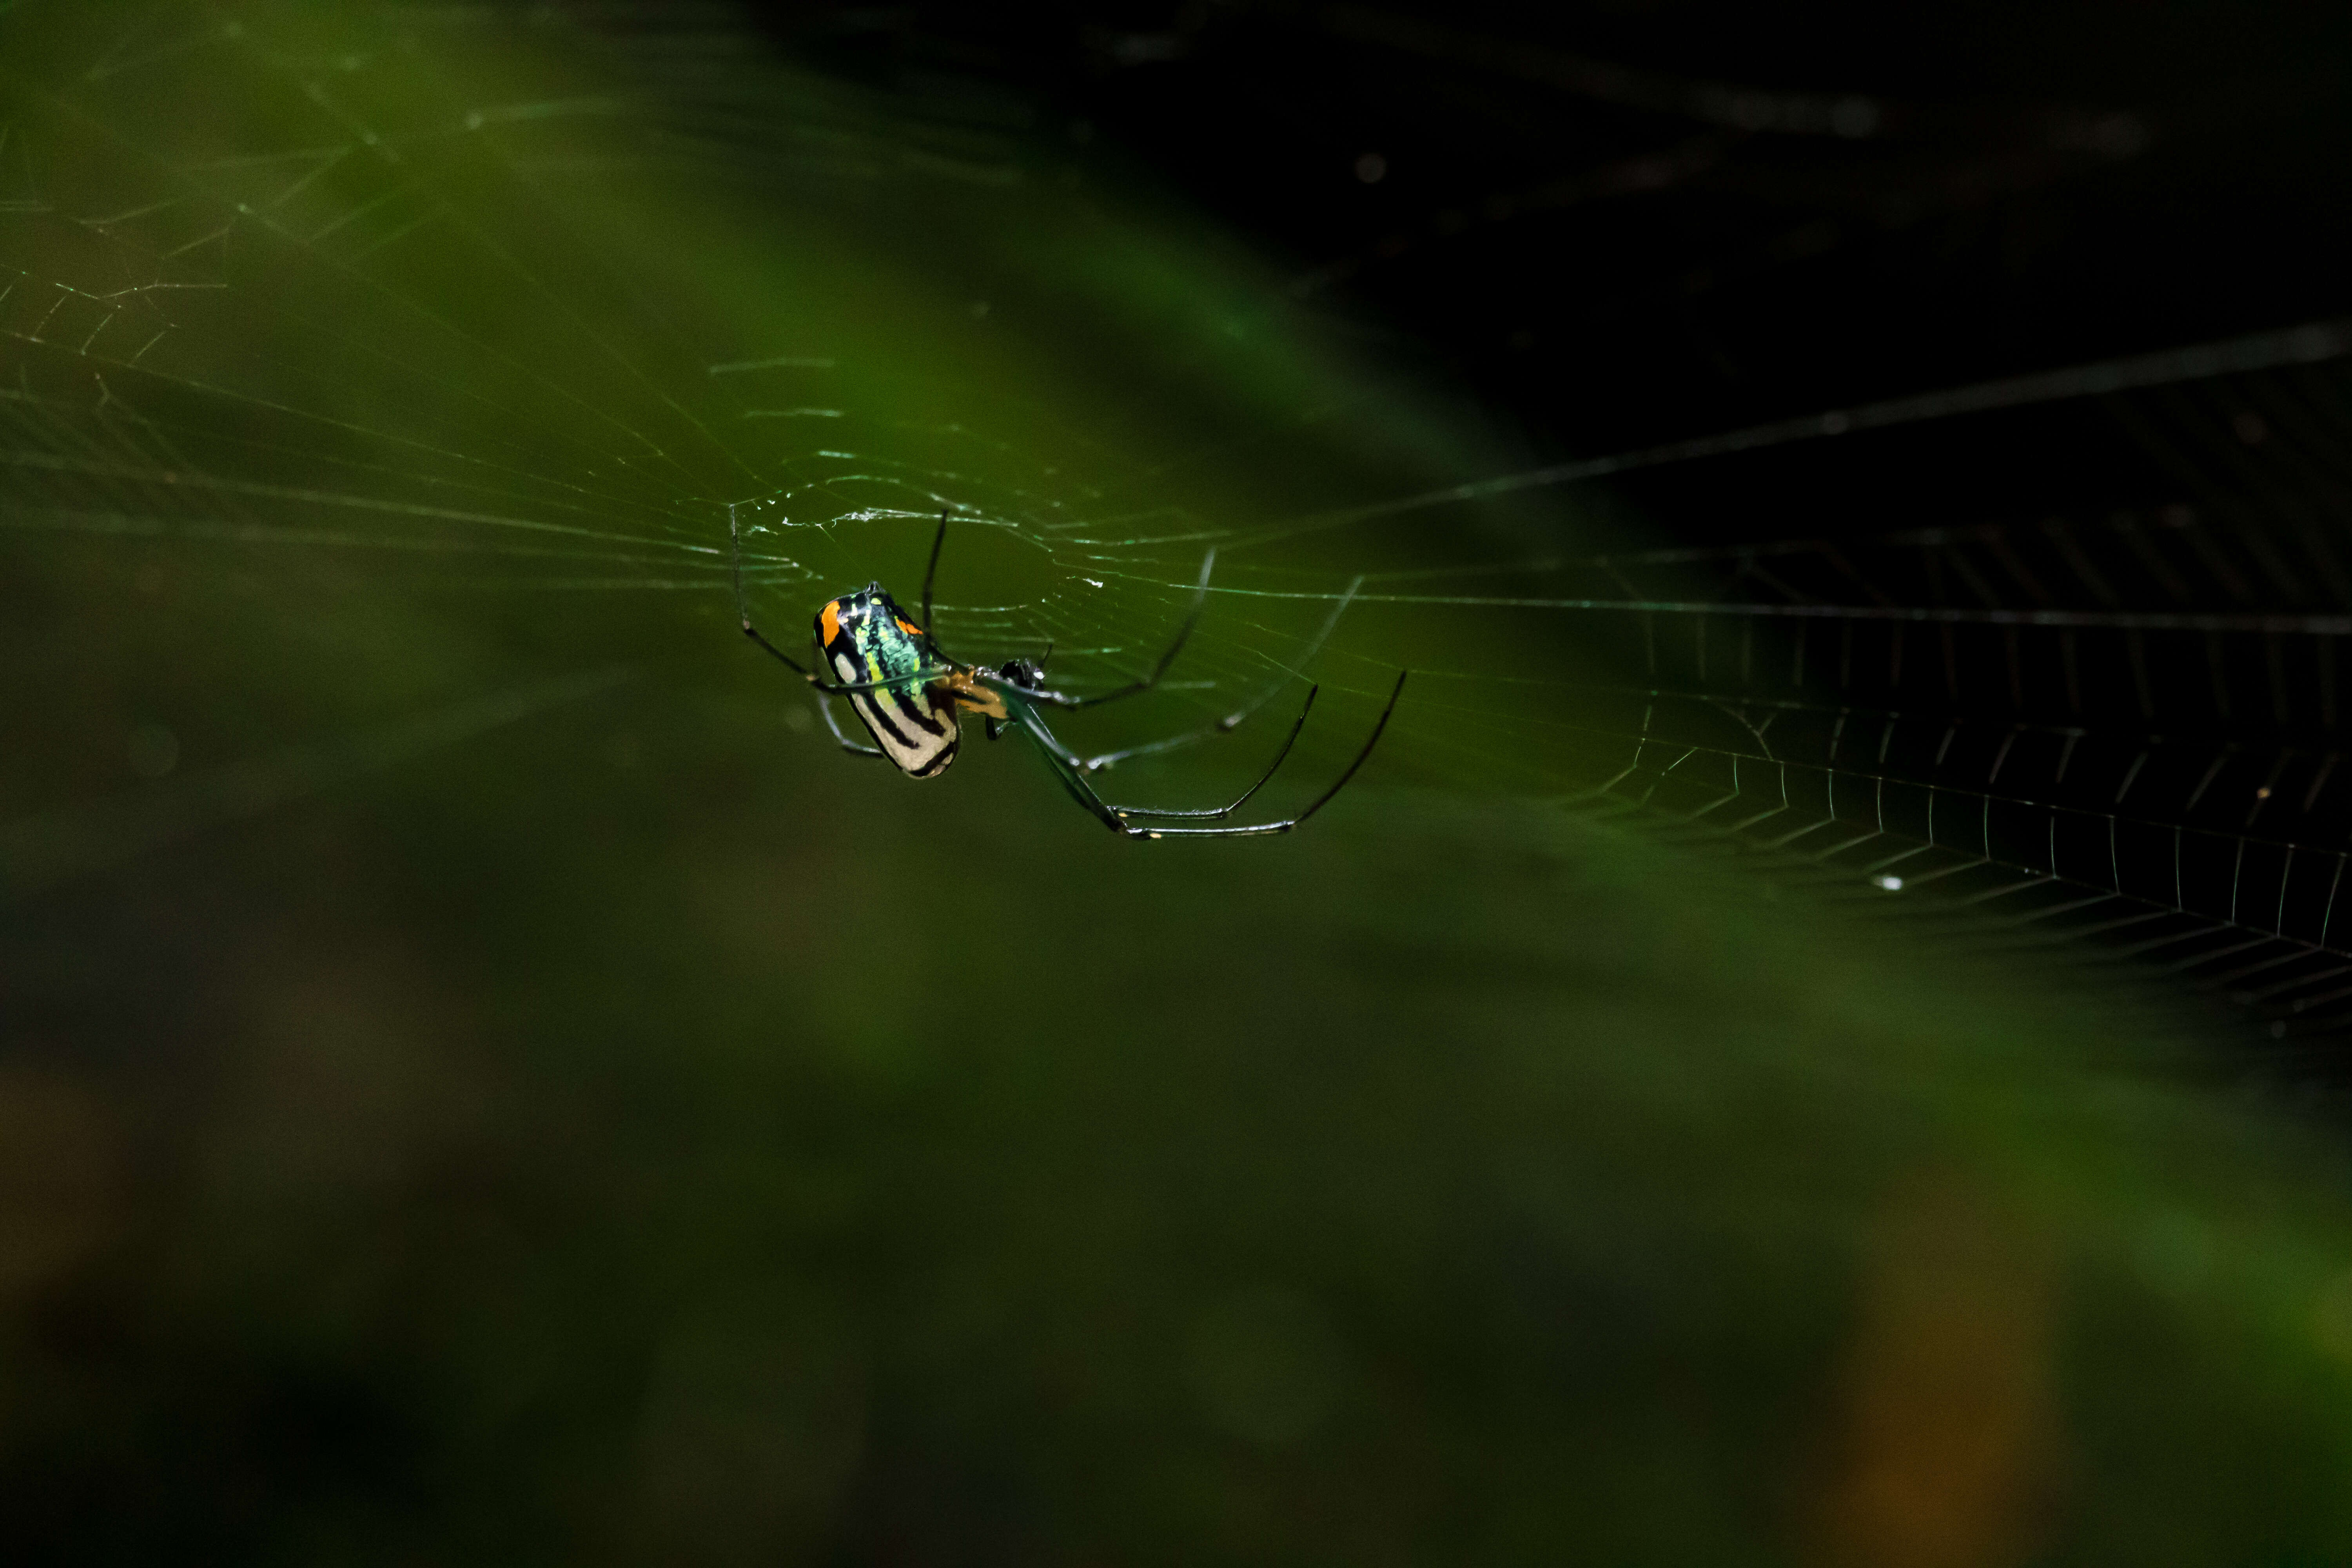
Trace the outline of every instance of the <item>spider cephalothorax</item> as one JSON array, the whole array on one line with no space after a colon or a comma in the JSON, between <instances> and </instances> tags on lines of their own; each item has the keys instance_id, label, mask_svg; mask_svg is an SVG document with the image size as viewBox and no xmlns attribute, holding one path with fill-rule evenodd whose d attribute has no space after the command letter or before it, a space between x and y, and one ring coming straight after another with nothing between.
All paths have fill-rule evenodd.
<instances>
[{"instance_id":1,"label":"spider cephalothorax","mask_svg":"<svg viewBox=\"0 0 2352 1568\"><path fill-rule=\"evenodd\" d=\"M1109 805L1087 784L1085 774L1115 760L1232 731L1242 715L1233 715L1196 732L1088 761L1062 745L1042 721L1039 708L1085 709L1148 690L1158 684L1187 641L1205 603L1215 552L1204 558L1191 610L1150 674L1108 692L1077 698L1045 688L1043 662L1017 657L993 668L960 663L942 653L929 632L933 581L948 519L943 511L925 576L920 617L910 620L878 582L825 602L815 616L812 637L830 680L776 648L753 626L742 597L740 531L734 508L730 508L739 609L744 634L816 688L826 723L845 751L887 759L913 778L935 778L951 764L960 750L961 720L966 711L982 716L991 741L1010 726L1028 733L1071 797L1115 831L1132 837L1266 835L1289 831L1309 817L1342 788L1376 746L1403 688L1402 671L1364 747L1331 787L1297 816L1276 822L1241 826L1139 826L1131 818L1221 820L1248 800L1282 764L1303 727L1318 689L1312 687L1280 751L1265 773L1232 804L1217 808L1166 809ZM841 733L828 700L844 696L876 743L863 746Z\"/></svg>"},{"instance_id":2,"label":"spider cephalothorax","mask_svg":"<svg viewBox=\"0 0 2352 1568\"><path fill-rule=\"evenodd\" d=\"M1025 658L1016 658L1001 666L997 672L1000 678L1026 690L1043 690L1044 672L1042 665Z\"/></svg>"}]
</instances>

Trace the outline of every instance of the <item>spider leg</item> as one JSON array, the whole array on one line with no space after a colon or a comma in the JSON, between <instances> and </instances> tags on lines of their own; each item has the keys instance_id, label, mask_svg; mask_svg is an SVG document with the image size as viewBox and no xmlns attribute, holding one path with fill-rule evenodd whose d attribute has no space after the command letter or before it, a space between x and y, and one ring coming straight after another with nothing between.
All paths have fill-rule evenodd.
<instances>
[{"instance_id":1,"label":"spider leg","mask_svg":"<svg viewBox=\"0 0 2352 1568\"><path fill-rule=\"evenodd\" d=\"M829 682L812 676L810 682L820 690L834 695L893 689L926 682L957 673L964 668L951 663L929 664L904 675L855 682Z\"/></svg>"},{"instance_id":2,"label":"spider leg","mask_svg":"<svg viewBox=\"0 0 2352 1568\"><path fill-rule=\"evenodd\" d=\"M1280 690L1294 671L1286 670L1241 708L1201 727L1164 739L1083 759L1081 766L1088 773L1105 770L1135 757L1160 754L1230 733ZM1319 654L1364 580L1360 574L1351 582L1303 653L1297 659L1293 669L1305 668Z\"/></svg>"},{"instance_id":3,"label":"spider leg","mask_svg":"<svg viewBox=\"0 0 2352 1568\"><path fill-rule=\"evenodd\" d=\"M950 667L961 667L940 648L933 633L933 586L949 521L949 508L942 507L922 586L920 619L923 638L931 654Z\"/></svg>"},{"instance_id":4,"label":"spider leg","mask_svg":"<svg viewBox=\"0 0 2352 1568\"><path fill-rule=\"evenodd\" d=\"M1017 724L1036 744L1041 755L1074 800L1114 831L1131 837L1144 837L1144 830L1129 825L1092 789L1077 768L1077 758L1052 734L1034 710L1016 699L1008 699L1005 704L1012 722Z\"/></svg>"},{"instance_id":5,"label":"spider leg","mask_svg":"<svg viewBox=\"0 0 2352 1568\"><path fill-rule=\"evenodd\" d=\"M1208 837L1267 836L1289 832L1306 822L1332 799L1349 783L1370 755L1384 731L1404 687L1409 671L1401 671L1390 698L1363 748L1332 785L1303 810L1292 817L1270 823L1240 826L1187 826L1129 828L1130 835L1154 838L1181 837Z\"/></svg>"},{"instance_id":6,"label":"spider leg","mask_svg":"<svg viewBox=\"0 0 2352 1568\"><path fill-rule=\"evenodd\" d=\"M743 585L737 503L729 503L729 510L734 593L742 631L755 644L814 685L824 688L824 683L816 674L782 652L757 630L750 616Z\"/></svg>"},{"instance_id":7,"label":"spider leg","mask_svg":"<svg viewBox=\"0 0 2352 1568\"><path fill-rule=\"evenodd\" d=\"M819 695L816 700L817 706L830 732L844 751L855 755L874 758L882 758L886 755L880 749L857 742L846 736L838 724L828 695Z\"/></svg>"},{"instance_id":8,"label":"spider leg","mask_svg":"<svg viewBox=\"0 0 2352 1568\"><path fill-rule=\"evenodd\" d=\"M921 596L921 625L928 633L932 624L933 584L948 524L949 508L942 507L922 586Z\"/></svg>"},{"instance_id":9,"label":"spider leg","mask_svg":"<svg viewBox=\"0 0 2352 1568\"><path fill-rule=\"evenodd\" d=\"M1219 808L1168 809L1118 805L1112 807L1123 817L1217 819L1229 816L1250 799L1277 771L1292 750L1312 708L1319 687L1310 687L1307 699L1282 745L1268 766L1255 782L1229 805Z\"/></svg>"},{"instance_id":10,"label":"spider leg","mask_svg":"<svg viewBox=\"0 0 2352 1568\"><path fill-rule=\"evenodd\" d=\"M1213 546L1205 555L1191 606L1173 641L1169 645L1150 675L1106 693L1079 697L1042 689L1025 689L1022 693L1029 701L1064 709L1077 709L1097 706L1150 690L1160 681L1188 640L1204 607L1215 556Z\"/></svg>"}]
</instances>

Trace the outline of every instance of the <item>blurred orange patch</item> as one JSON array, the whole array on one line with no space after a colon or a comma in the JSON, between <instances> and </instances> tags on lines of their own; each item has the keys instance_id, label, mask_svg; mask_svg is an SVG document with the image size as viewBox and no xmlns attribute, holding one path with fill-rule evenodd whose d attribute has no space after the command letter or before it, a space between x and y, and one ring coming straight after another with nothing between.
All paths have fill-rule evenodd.
<instances>
[{"instance_id":1,"label":"blurred orange patch","mask_svg":"<svg viewBox=\"0 0 2352 1568\"><path fill-rule=\"evenodd\" d=\"M20 1300L68 1272L102 1246L117 1228L122 1198L122 1139L114 1113L95 1092L65 1078L29 1068L0 1068L0 1302Z\"/></svg>"},{"instance_id":2,"label":"blurred orange patch","mask_svg":"<svg viewBox=\"0 0 2352 1568\"><path fill-rule=\"evenodd\" d=\"M2039 1523L2053 1489L2058 1428L2051 1394L2051 1300L2036 1249L1977 1194L1949 1184L1899 1194L1882 1223L1848 1359L1843 1427L1819 1518L1826 1561L1872 1568L1986 1568L2025 1562L2038 1544Z\"/></svg>"}]
</instances>

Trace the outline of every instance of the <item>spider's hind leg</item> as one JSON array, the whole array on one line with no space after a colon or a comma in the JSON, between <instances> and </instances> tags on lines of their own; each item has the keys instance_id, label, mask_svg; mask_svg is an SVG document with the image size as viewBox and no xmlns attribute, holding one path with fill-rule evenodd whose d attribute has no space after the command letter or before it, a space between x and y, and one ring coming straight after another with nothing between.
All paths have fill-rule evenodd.
<instances>
[{"instance_id":1,"label":"spider's hind leg","mask_svg":"<svg viewBox=\"0 0 2352 1568\"><path fill-rule=\"evenodd\" d=\"M817 706L827 728L843 751L857 756L880 759L886 755L880 749L856 742L844 732L839 725L829 696L820 695L817 699Z\"/></svg>"}]
</instances>

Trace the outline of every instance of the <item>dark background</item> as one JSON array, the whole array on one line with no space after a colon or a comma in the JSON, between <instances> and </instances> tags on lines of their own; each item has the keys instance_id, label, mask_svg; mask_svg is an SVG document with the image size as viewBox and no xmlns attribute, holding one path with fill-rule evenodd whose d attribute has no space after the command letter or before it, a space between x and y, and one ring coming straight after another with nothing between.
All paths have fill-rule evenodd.
<instances>
[{"instance_id":1,"label":"dark background","mask_svg":"<svg viewBox=\"0 0 2352 1568\"><path fill-rule=\"evenodd\" d=\"M1322 6L1234 2L1177 5L768 7L771 30L803 55L877 84L960 78L1016 89L1045 128L1109 142L1292 268L1302 308L1346 312L1397 334L1519 434L1531 464L1590 456L1883 397L2331 317L2344 310L2352 213L2342 173L2352 146L2343 74L2352 57L2352 16L2322 5L2131 4L1799 6L1680 4ZM2058 441L1980 441L1973 462L1937 464L1908 487L1906 523L2126 499L2149 482L2128 457ZM1691 539L1759 538L1781 528L1887 526L1855 510L1881 489L1871 454L1846 452L1847 495L1813 479L1802 497L1758 498L1750 475L1697 468L1636 483L1654 516Z\"/></svg>"}]
</instances>

